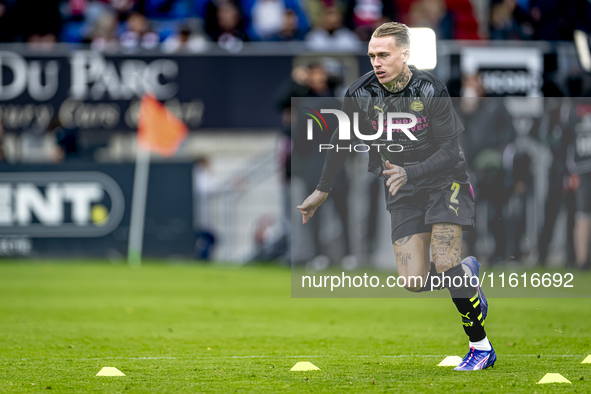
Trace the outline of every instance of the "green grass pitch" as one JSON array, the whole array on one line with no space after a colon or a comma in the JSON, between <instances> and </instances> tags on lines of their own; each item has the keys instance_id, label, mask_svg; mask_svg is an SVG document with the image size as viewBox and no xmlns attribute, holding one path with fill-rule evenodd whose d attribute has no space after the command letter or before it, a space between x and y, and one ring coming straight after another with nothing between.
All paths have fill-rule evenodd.
<instances>
[{"instance_id":1,"label":"green grass pitch","mask_svg":"<svg viewBox=\"0 0 591 394\"><path fill-rule=\"evenodd\" d=\"M462 374L436 365L447 355L463 356L467 349L467 342L453 304L445 299L290 299L290 273L288 269L275 267L228 268L197 265L146 264L140 270L103 262L42 263L8 262L0 263L0 392L30 392L99 393L286 392L351 392L500 393L591 392L591 364L580 364L591 351L591 301L587 299L491 299L486 328L499 357L494 369ZM559 372L573 384L535 385L547 372ZM311 361L322 371L289 372L297 361ZM118 367L127 377L95 377L103 366Z\"/></svg>"}]
</instances>

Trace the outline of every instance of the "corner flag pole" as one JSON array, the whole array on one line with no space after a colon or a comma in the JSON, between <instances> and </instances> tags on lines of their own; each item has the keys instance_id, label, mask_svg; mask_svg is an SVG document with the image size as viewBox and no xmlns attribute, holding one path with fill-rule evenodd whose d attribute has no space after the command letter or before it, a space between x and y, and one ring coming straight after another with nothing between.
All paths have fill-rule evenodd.
<instances>
[{"instance_id":1,"label":"corner flag pole","mask_svg":"<svg viewBox=\"0 0 591 394\"><path fill-rule=\"evenodd\" d=\"M132 200L128 249L128 262L130 266L138 268L141 264L144 230L145 212L148 188L150 157L150 152L155 152L165 157L173 157L188 134L187 126L171 112L150 93L145 93L142 98L139 109L138 121L137 150Z\"/></svg>"},{"instance_id":2,"label":"corner flag pole","mask_svg":"<svg viewBox=\"0 0 591 394\"><path fill-rule=\"evenodd\" d=\"M148 187L150 160L150 151L139 147L137 149L132 199L128 249L128 262L131 267L137 267L141 266L142 252L144 231L145 211Z\"/></svg>"}]
</instances>

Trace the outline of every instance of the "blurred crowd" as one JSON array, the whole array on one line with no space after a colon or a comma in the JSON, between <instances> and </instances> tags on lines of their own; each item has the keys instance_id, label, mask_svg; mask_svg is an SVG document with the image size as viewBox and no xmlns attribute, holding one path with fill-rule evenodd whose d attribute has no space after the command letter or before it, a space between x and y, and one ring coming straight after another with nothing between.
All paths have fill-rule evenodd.
<instances>
[{"instance_id":1,"label":"blurred crowd","mask_svg":"<svg viewBox=\"0 0 591 394\"><path fill-rule=\"evenodd\" d=\"M373 30L386 21L400 21L412 27L428 27L434 29L439 39L572 40L574 30L579 29L589 32L591 28L591 3L585 0L343 0L0 0L0 42L27 42L34 45L50 45L55 42L90 43L95 50L125 50L161 48L169 52L181 51L196 52L205 50L215 41L228 50L240 50L244 41L304 41L317 50L354 50L360 47L360 42L368 40Z\"/></svg>"}]
</instances>

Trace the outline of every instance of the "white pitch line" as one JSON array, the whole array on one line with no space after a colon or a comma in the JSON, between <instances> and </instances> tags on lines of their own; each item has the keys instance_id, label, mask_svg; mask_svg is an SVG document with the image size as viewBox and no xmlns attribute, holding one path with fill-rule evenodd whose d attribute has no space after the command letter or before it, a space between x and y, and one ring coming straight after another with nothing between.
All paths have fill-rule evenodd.
<instances>
[{"instance_id":1,"label":"white pitch line","mask_svg":"<svg viewBox=\"0 0 591 394\"><path fill-rule=\"evenodd\" d=\"M348 356L330 355L256 355L234 356L213 355L209 356L183 357L129 357L100 357L88 358L60 357L64 359L84 361L99 360L151 360L174 359L200 359L204 360L211 359L237 359L260 358L326 358L330 357L353 358L404 358L421 357L426 358L445 357L450 354L433 355L411 354L404 354L402 355L352 355ZM586 357L588 354L527 354L501 354L500 357L547 357L563 358L572 357ZM29 361L54 359L61 359L56 357L38 358L10 358L0 357L0 360L11 361Z\"/></svg>"},{"instance_id":2,"label":"white pitch line","mask_svg":"<svg viewBox=\"0 0 591 394\"><path fill-rule=\"evenodd\" d=\"M262 355L240 356L220 356L198 357L203 359L212 358L234 358L238 359L243 358L269 358L273 357L294 358L307 358L338 357L361 358L381 357L390 358L429 357L444 357L448 356L443 354L439 355L405 354L407 355L357 355L345 356L323 355L290 356L288 355ZM588 355L564 354L560 355L544 354L501 354L502 357L552 357L584 357Z\"/></svg>"}]
</instances>

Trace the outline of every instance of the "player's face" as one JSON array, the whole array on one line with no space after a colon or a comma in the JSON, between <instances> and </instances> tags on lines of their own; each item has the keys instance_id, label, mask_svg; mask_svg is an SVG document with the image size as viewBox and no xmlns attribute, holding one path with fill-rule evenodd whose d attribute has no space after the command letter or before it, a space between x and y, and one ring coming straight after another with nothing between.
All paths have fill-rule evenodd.
<instances>
[{"instance_id":1,"label":"player's face","mask_svg":"<svg viewBox=\"0 0 591 394\"><path fill-rule=\"evenodd\" d=\"M368 54L376 75L381 84L386 84L392 81L399 76L408 60L410 51L406 48L396 46L394 37L372 37L369 43Z\"/></svg>"}]
</instances>

